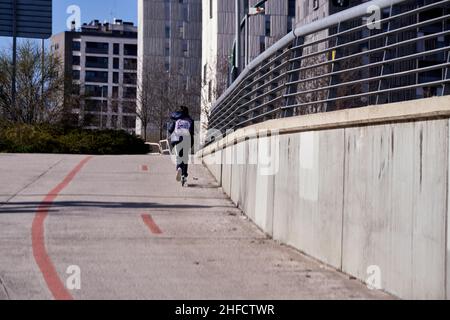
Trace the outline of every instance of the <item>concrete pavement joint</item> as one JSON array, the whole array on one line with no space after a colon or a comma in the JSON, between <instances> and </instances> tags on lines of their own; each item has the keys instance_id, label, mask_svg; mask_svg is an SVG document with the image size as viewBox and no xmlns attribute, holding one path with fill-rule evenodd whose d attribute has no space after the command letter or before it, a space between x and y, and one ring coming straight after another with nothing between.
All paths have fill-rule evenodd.
<instances>
[{"instance_id":1,"label":"concrete pavement joint","mask_svg":"<svg viewBox=\"0 0 450 320\"><path fill-rule=\"evenodd\" d=\"M0 206L1 207L8 203L22 192L35 183L41 178L44 176L55 167L64 160L62 159L60 159L52 165L45 171L41 174L35 178L29 183L22 188L3 202Z\"/></svg>"},{"instance_id":2,"label":"concrete pavement joint","mask_svg":"<svg viewBox=\"0 0 450 320\"><path fill-rule=\"evenodd\" d=\"M11 298L9 294L8 290L4 281L0 275L0 287L2 287L7 299L7 300L11 300Z\"/></svg>"}]
</instances>

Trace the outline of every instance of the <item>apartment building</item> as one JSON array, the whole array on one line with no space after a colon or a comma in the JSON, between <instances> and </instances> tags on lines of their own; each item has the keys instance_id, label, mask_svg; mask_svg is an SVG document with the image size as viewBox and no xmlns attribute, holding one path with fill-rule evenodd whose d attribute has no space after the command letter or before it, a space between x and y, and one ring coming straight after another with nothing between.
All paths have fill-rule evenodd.
<instances>
[{"instance_id":1,"label":"apartment building","mask_svg":"<svg viewBox=\"0 0 450 320\"><path fill-rule=\"evenodd\" d=\"M80 30L73 30L57 34L51 38L52 48L62 59L67 78L72 80L73 86L73 94L81 97L79 107L73 109L74 118L82 127L90 129L122 129L131 133L135 132L136 124L137 59L137 28L133 23L115 19L113 23L106 22L102 23L98 19L87 24L83 24Z\"/></svg>"},{"instance_id":2,"label":"apartment building","mask_svg":"<svg viewBox=\"0 0 450 320\"><path fill-rule=\"evenodd\" d=\"M179 91L191 91L192 93L188 98L184 97L180 102L190 108L194 117L199 117L200 101L201 62L202 46L202 9L201 0L138 0L138 19L139 33L138 40L139 46L138 83L142 84L145 77L150 76L157 79L159 73L169 77L172 84L176 82L184 89ZM154 132L159 130L151 121L148 136L154 139L159 135ZM136 131L142 134L142 124L138 120Z\"/></svg>"},{"instance_id":3,"label":"apartment building","mask_svg":"<svg viewBox=\"0 0 450 320\"><path fill-rule=\"evenodd\" d=\"M410 75L344 87L319 92L314 95L300 95L295 102L299 103L348 95L352 93L365 93L379 89L385 89L405 86L440 80L443 76L441 68L420 73L420 76ZM339 48L332 53L328 52L311 57L302 61L302 67L312 63L323 62L381 47L386 43L391 44L426 35L430 35L445 31L449 27L438 22L425 24L419 27L415 28L374 41L361 42L354 45ZM443 36L437 36L427 40L400 46L394 50L380 51L320 67L309 71L316 74L326 74L332 71L352 67L362 66L379 61L392 59L415 52L422 52L445 46L450 38ZM439 86L431 86L380 94L376 97L363 97L338 101L331 101L313 106L316 110L328 111L351 107L358 107L380 103L395 102L414 99L418 97L427 97L441 94ZM318 20L368 1L369 0L297 0L296 26L301 26ZM358 76L362 78L371 78L386 74L393 74L419 67L419 68L446 63L446 54L442 52L437 54L425 56L418 59L403 60L396 63L369 69L361 69ZM383 29L389 28L393 30L405 26L412 25L444 15L449 6L426 10L414 16L404 17L396 19L389 24L384 24ZM299 92L336 83L347 82L355 78L355 73L347 72L334 76L299 84ZM341 23L339 31L337 27L330 28L306 37L305 43L317 40L323 39L340 31L348 30L361 25L361 20L357 19ZM377 30L363 28L339 38L340 45L376 34ZM413 9L419 5L436 3L440 0L421 0L419 1L410 1L394 6L392 14L397 14ZM306 47L301 54L309 54L327 49L329 45L334 47L336 43L321 42L320 44ZM384 8L381 13L382 19L390 16L391 8Z\"/></svg>"},{"instance_id":4,"label":"apartment building","mask_svg":"<svg viewBox=\"0 0 450 320\"><path fill-rule=\"evenodd\" d=\"M295 22L296 0L243 0L235 1L203 0L203 32L202 79L203 85L202 98L202 115L201 120L202 128L206 128L208 120L208 111L216 100L244 68L251 61L293 29ZM237 23L236 4L238 4L240 14L239 18L240 44L237 54L236 49L236 37Z\"/></svg>"}]
</instances>

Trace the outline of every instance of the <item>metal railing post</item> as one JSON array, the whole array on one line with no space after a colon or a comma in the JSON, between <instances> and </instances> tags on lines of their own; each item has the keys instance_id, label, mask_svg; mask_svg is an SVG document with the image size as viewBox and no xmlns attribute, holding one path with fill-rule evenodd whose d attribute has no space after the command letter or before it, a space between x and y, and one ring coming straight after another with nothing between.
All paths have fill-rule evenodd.
<instances>
[{"instance_id":1,"label":"metal railing post","mask_svg":"<svg viewBox=\"0 0 450 320\"><path fill-rule=\"evenodd\" d=\"M339 22L337 28L335 44L335 47L338 47L339 43L339 34L341 30L341 22ZM330 77L329 86L332 86L336 84L338 79L338 75L333 75L331 76ZM330 98L335 96L335 89L329 89L327 93L327 100L331 99ZM338 56L338 52L339 51L335 50L331 52L331 56L332 54L331 60L334 61ZM336 70L336 63L332 63L331 68L331 73L334 73ZM330 111L329 108L329 103L326 103L325 110L326 111Z\"/></svg>"},{"instance_id":2,"label":"metal railing post","mask_svg":"<svg viewBox=\"0 0 450 320\"><path fill-rule=\"evenodd\" d=\"M301 67L302 59L297 59L303 56L303 47L300 49L292 49L292 58L298 58L290 63L290 70L292 71ZM291 72L288 78L288 82L292 82L296 81L300 79L300 72ZM296 84L291 84L286 87L286 94L291 94L296 92L298 85ZM294 115L294 110L291 108L285 108L280 117L288 117ZM295 103L295 97L290 96L285 98L285 107L289 107L291 104ZM304 37L297 37L294 43L294 47L301 46L304 44Z\"/></svg>"},{"instance_id":3,"label":"metal railing post","mask_svg":"<svg viewBox=\"0 0 450 320\"><path fill-rule=\"evenodd\" d=\"M339 108L350 108L397 101L405 101L420 98L417 94L422 90L440 95L449 94L450 80L450 44L443 41L450 36L448 25L450 18L450 0L436 0L430 3L418 3L411 0L372 0L325 18L297 28L288 34L254 59L243 69L237 79L214 104L211 124L223 131L233 128L240 128L275 118L288 117L301 114L329 111ZM368 6L377 6L386 11L380 22L382 29L371 31L364 19L368 14ZM443 15L428 14L442 8ZM442 24L442 28L435 28L436 24Z\"/></svg>"},{"instance_id":4,"label":"metal railing post","mask_svg":"<svg viewBox=\"0 0 450 320\"><path fill-rule=\"evenodd\" d=\"M444 76L443 81L444 81L442 85L443 86L442 91L442 95L443 97L446 93L446 88L447 90L449 86L448 85L446 81L445 83L445 80L449 80L450 72L449 73L450 65L450 51L448 51L447 54L447 64L449 64L445 70L444 72Z\"/></svg>"},{"instance_id":5,"label":"metal railing post","mask_svg":"<svg viewBox=\"0 0 450 320\"><path fill-rule=\"evenodd\" d=\"M381 76L385 75L384 74L385 65L384 62L381 66L380 75ZM378 85L378 91L380 92L382 88L383 79L380 79ZM387 54L387 50L384 50L383 55L383 60L381 61L385 62L386 60ZM388 46L389 42L389 35L386 35L385 43L385 47ZM378 93L376 97L376 99L375 104L378 105L379 103L380 94ZM388 32L391 31L391 21L389 21L387 30ZM393 12L393 7L391 4L389 16L391 17Z\"/></svg>"}]
</instances>

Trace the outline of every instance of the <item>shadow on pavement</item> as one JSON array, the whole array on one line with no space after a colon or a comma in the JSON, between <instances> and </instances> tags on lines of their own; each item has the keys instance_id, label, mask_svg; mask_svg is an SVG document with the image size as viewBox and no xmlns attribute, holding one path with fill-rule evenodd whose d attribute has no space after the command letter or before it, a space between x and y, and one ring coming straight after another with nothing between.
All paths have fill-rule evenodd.
<instances>
[{"instance_id":1,"label":"shadow on pavement","mask_svg":"<svg viewBox=\"0 0 450 320\"><path fill-rule=\"evenodd\" d=\"M165 209L202 209L211 208L211 206L201 205L166 204L146 202L110 202L88 201L56 201L48 204L49 208L48 212L56 212L61 211L58 209L67 208L92 208L115 209ZM1 203L0 201L0 214L15 213L32 213L36 212L37 208L46 203L40 202L15 202Z\"/></svg>"}]
</instances>

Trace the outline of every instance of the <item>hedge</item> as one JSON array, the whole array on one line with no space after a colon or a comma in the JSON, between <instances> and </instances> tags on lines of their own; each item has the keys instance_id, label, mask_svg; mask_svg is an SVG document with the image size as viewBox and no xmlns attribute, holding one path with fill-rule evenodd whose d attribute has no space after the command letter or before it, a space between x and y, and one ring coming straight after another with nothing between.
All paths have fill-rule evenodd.
<instances>
[{"instance_id":1,"label":"hedge","mask_svg":"<svg viewBox=\"0 0 450 320\"><path fill-rule=\"evenodd\" d=\"M148 146L141 139L136 136L123 131L111 130L94 130L72 129L65 129L57 127L46 126L16 125L0 126L0 152L17 153L43 153L76 154L108 155L131 154L144 154L148 153Z\"/></svg>"}]
</instances>

